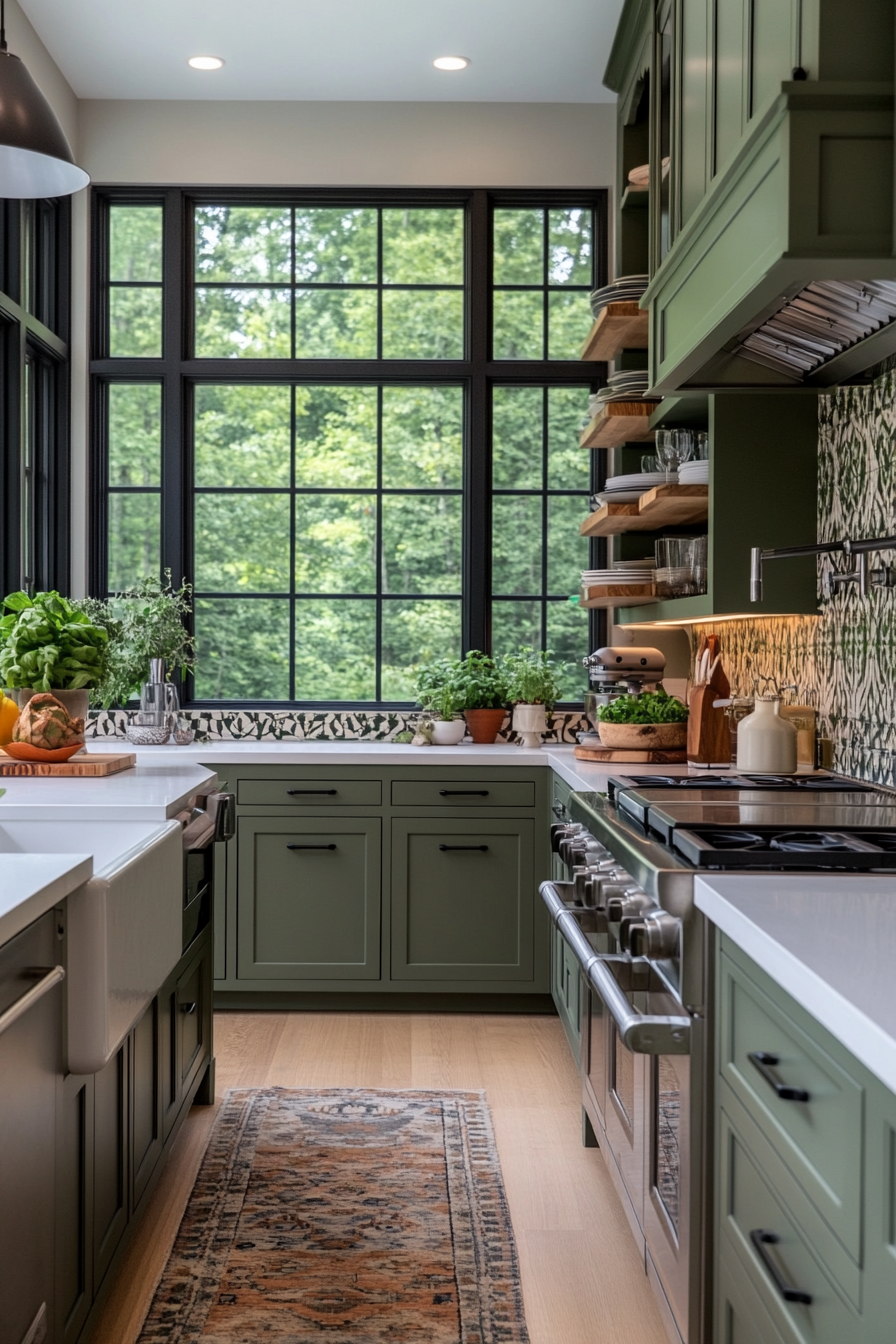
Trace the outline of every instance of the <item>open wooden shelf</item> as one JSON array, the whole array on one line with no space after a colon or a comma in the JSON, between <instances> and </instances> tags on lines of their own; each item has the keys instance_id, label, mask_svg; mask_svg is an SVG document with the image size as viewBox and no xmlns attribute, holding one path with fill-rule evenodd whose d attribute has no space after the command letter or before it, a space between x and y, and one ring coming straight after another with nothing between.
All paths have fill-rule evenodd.
<instances>
[{"instance_id":1,"label":"open wooden shelf","mask_svg":"<svg viewBox=\"0 0 896 1344\"><path fill-rule=\"evenodd\" d=\"M652 432L649 426L650 417L659 403L655 401L621 401L606 403L581 434L580 443L581 448L617 448L628 442L647 442L652 440Z\"/></svg>"},{"instance_id":2,"label":"open wooden shelf","mask_svg":"<svg viewBox=\"0 0 896 1344\"><path fill-rule=\"evenodd\" d=\"M583 586L580 591L579 606L591 609L607 609L622 606L630 607L654 603L656 599L653 584L628 584L618 583Z\"/></svg>"},{"instance_id":3,"label":"open wooden shelf","mask_svg":"<svg viewBox=\"0 0 896 1344\"><path fill-rule=\"evenodd\" d=\"M646 311L641 310L637 302L611 302L602 310L581 350L581 359L593 361L607 361L615 359L623 349L646 349L648 345L649 318Z\"/></svg>"},{"instance_id":4,"label":"open wooden shelf","mask_svg":"<svg viewBox=\"0 0 896 1344\"><path fill-rule=\"evenodd\" d=\"M662 484L644 493L636 503L609 503L590 515L580 526L580 534L584 536L607 536L636 531L657 531L670 527L707 522L709 486L705 485Z\"/></svg>"},{"instance_id":5,"label":"open wooden shelf","mask_svg":"<svg viewBox=\"0 0 896 1344\"><path fill-rule=\"evenodd\" d=\"M648 187L638 187L628 184L622 196L619 209L623 212L634 210L647 210L649 203L650 193Z\"/></svg>"}]
</instances>

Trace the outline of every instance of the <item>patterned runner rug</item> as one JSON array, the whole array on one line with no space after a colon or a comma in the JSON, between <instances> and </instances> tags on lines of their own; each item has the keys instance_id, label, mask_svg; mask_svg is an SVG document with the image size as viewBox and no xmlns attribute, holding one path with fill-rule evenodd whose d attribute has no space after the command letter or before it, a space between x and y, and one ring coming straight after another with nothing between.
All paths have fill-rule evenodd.
<instances>
[{"instance_id":1,"label":"patterned runner rug","mask_svg":"<svg viewBox=\"0 0 896 1344\"><path fill-rule=\"evenodd\" d=\"M527 1344L516 1253L487 1104L482 1093L436 1091L294 1090L238 1089L226 1094L177 1237L140 1335L139 1344L299 1344L324 1338L331 1344Z\"/></svg>"}]
</instances>

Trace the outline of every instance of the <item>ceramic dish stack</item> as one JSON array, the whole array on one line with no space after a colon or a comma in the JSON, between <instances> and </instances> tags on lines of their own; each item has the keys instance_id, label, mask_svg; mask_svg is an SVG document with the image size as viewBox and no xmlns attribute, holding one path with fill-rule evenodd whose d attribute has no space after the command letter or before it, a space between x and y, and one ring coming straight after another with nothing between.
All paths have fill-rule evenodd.
<instances>
[{"instance_id":1,"label":"ceramic dish stack","mask_svg":"<svg viewBox=\"0 0 896 1344\"><path fill-rule=\"evenodd\" d=\"M612 402L644 400L648 385L648 374L646 370L629 370L612 374L606 386L589 397L589 413L593 417L599 413L604 406Z\"/></svg>"},{"instance_id":2,"label":"ceramic dish stack","mask_svg":"<svg viewBox=\"0 0 896 1344\"><path fill-rule=\"evenodd\" d=\"M656 567L656 562L654 557L646 557L642 559L624 560L616 560L612 562L612 569L617 572L628 573L635 571L647 570L652 574Z\"/></svg>"},{"instance_id":3,"label":"ceramic dish stack","mask_svg":"<svg viewBox=\"0 0 896 1344\"><path fill-rule=\"evenodd\" d=\"M677 475L679 484L709 484L709 460L695 460L679 464Z\"/></svg>"},{"instance_id":4,"label":"ceramic dish stack","mask_svg":"<svg viewBox=\"0 0 896 1344\"><path fill-rule=\"evenodd\" d=\"M592 510L595 511L607 503L633 503L638 501L643 494L659 485L665 484L671 480L674 484L675 476L663 472L643 472L627 474L609 478L602 489L591 497Z\"/></svg>"},{"instance_id":5,"label":"ceramic dish stack","mask_svg":"<svg viewBox=\"0 0 896 1344\"><path fill-rule=\"evenodd\" d=\"M633 275L619 278L607 285L593 291L590 296L592 313L595 320L609 303L638 303L648 285L649 275Z\"/></svg>"},{"instance_id":6,"label":"ceramic dish stack","mask_svg":"<svg viewBox=\"0 0 896 1344\"><path fill-rule=\"evenodd\" d=\"M608 569L582 571L581 578L582 588L588 588L603 585L649 585L653 583L654 571L653 565L646 562L639 562L639 568L629 565L624 568L612 567Z\"/></svg>"}]
</instances>

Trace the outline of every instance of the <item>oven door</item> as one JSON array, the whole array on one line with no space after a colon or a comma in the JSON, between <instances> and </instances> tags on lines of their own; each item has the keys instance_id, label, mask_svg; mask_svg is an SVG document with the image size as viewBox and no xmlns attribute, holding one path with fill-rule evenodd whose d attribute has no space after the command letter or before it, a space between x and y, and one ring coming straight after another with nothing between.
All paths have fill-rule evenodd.
<instances>
[{"instance_id":1,"label":"oven door","mask_svg":"<svg viewBox=\"0 0 896 1344\"><path fill-rule=\"evenodd\" d=\"M690 1055L658 1055L645 1058L645 1120L647 1144L644 1231L649 1259L659 1279L683 1340L688 1341L690 1242L693 1181L700 1173L691 1171L692 1137L691 1075L692 1061Z\"/></svg>"}]
</instances>

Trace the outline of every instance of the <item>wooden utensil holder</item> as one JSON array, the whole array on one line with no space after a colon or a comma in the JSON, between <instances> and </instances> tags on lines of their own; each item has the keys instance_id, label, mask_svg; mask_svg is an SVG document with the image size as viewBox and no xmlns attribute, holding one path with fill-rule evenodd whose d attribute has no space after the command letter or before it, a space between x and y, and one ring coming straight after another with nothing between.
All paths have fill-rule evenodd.
<instances>
[{"instance_id":1,"label":"wooden utensil holder","mask_svg":"<svg viewBox=\"0 0 896 1344\"><path fill-rule=\"evenodd\" d=\"M714 684L715 676L713 681L694 687L690 693L687 741L687 758L689 762L704 765L729 764L731 759L730 735L724 709L712 707L715 700L723 697Z\"/></svg>"}]
</instances>

